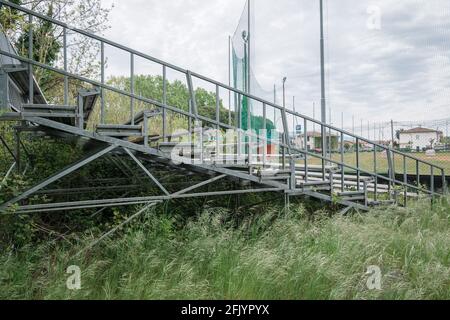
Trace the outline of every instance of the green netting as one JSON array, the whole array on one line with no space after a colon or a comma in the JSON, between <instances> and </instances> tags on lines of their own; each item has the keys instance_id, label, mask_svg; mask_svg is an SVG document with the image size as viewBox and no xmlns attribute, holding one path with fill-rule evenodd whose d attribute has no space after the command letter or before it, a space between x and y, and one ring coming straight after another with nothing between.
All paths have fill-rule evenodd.
<instances>
[{"instance_id":1,"label":"green netting","mask_svg":"<svg viewBox=\"0 0 450 320\"><path fill-rule=\"evenodd\" d=\"M239 22L232 39L232 64L233 84L234 88L251 94L264 99L269 100L272 92L263 90L256 79L253 67L255 59L255 36L254 1L247 0ZM259 130L264 129L263 111L262 104L242 96L239 102L239 95L235 95L235 100L236 112L240 112L239 118L240 118L241 129L246 130L250 129L259 132ZM266 129L268 133L268 137L270 140L271 132L275 127L274 123L270 120L266 119Z\"/></svg>"}]
</instances>

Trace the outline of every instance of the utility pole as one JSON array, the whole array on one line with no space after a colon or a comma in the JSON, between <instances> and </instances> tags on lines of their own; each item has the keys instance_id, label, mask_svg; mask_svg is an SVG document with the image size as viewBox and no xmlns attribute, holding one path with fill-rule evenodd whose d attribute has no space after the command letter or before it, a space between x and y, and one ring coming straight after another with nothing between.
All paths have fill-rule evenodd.
<instances>
[{"instance_id":1,"label":"utility pole","mask_svg":"<svg viewBox=\"0 0 450 320\"><path fill-rule=\"evenodd\" d=\"M313 102L313 119L316 120L315 104L315 102ZM313 122L313 133L315 133L316 124L317 123Z\"/></svg>"},{"instance_id":2,"label":"utility pole","mask_svg":"<svg viewBox=\"0 0 450 320\"><path fill-rule=\"evenodd\" d=\"M353 114L352 119L352 133L355 134L355 118Z\"/></svg>"},{"instance_id":3,"label":"utility pole","mask_svg":"<svg viewBox=\"0 0 450 320\"><path fill-rule=\"evenodd\" d=\"M229 36L228 39L228 81L229 79L228 84L230 88L231 86L231 51L232 43L231 36ZM229 124L231 127L231 92L232 91L228 90L229 102Z\"/></svg>"},{"instance_id":4,"label":"utility pole","mask_svg":"<svg viewBox=\"0 0 450 320\"><path fill-rule=\"evenodd\" d=\"M274 83L274 92L273 90L274 94L274 104L278 103L276 102L277 98L276 86Z\"/></svg>"},{"instance_id":5,"label":"utility pole","mask_svg":"<svg viewBox=\"0 0 450 320\"><path fill-rule=\"evenodd\" d=\"M282 81L283 98L283 108L286 108L286 98L285 85L287 78L288 77L284 77Z\"/></svg>"},{"instance_id":6,"label":"utility pole","mask_svg":"<svg viewBox=\"0 0 450 320\"><path fill-rule=\"evenodd\" d=\"M373 129L374 133L373 138L374 141L377 140L376 133L376 123L374 123Z\"/></svg>"},{"instance_id":7,"label":"utility pole","mask_svg":"<svg viewBox=\"0 0 450 320\"><path fill-rule=\"evenodd\" d=\"M247 88L247 93L251 94L251 50L253 49L251 46L251 39L252 35L251 24L251 0L248 0L248 28L247 43L248 41L247 50L248 50L247 65L248 73L247 78L248 76L247 83L248 87Z\"/></svg>"},{"instance_id":8,"label":"utility pole","mask_svg":"<svg viewBox=\"0 0 450 320\"><path fill-rule=\"evenodd\" d=\"M321 71L321 120L323 124L326 124L327 119L326 118L326 103L325 80L325 59L324 36L324 25L323 4L323 0L320 0L320 49ZM328 154L327 149L325 135L326 129L322 124L322 153L324 157Z\"/></svg>"},{"instance_id":9,"label":"utility pole","mask_svg":"<svg viewBox=\"0 0 450 320\"><path fill-rule=\"evenodd\" d=\"M391 140L392 148L393 150L395 145L394 144L394 122L395 121L391 120Z\"/></svg>"},{"instance_id":10,"label":"utility pole","mask_svg":"<svg viewBox=\"0 0 450 320\"><path fill-rule=\"evenodd\" d=\"M297 133L296 130L295 122L296 120L296 116L293 115L293 120L292 118L293 123L293 127L294 137L295 137ZM295 107L295 96L293 96L293 109L294 113L296 112Z\"/></svg>"}]
</instances>

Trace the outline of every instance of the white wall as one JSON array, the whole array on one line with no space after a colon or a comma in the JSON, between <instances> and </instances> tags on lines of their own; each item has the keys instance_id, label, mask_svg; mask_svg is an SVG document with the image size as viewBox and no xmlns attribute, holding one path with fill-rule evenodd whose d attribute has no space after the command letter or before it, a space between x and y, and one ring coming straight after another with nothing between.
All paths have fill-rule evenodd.
<instances>
[{"instance_id":1,"label":"white wall","mask_svg":"<svg viewBox=\"0 0 450 320\"><path fill-rule=\"evenodd\" d=\"M437 132L431 132L429 133L400 133L400 147L404 147L408 146L410 142L412 143L411 147L413 148L411 149L417 149L418 146L421 150L430 146L430 140L434 138L434 142L433 145L439 142L439 136Z\"/></svg>"}]
</instances>

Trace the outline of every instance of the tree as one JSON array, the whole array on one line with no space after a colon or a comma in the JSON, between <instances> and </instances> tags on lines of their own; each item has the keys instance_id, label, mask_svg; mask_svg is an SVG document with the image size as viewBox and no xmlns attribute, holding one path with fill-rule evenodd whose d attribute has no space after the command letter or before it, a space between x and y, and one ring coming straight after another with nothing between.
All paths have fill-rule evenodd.
<instances>
[{"instance_id":1,"label":"tree","mask_svg":"<svg viewBox=\"0 0 450 320\"><path fill-rule=\"evenodd\" d=\"M42 19L34 18L31 26L26 15L5 5L0 11L0 22L2 26L2 30L16 47L19 55L28 56L29 38L28 32L32 26L33 34L33 58L38 62L63 69L64 64L62 50L64 33L62 28ZM105 8L101 6L101 0L13 0L12 2L82 30L100 34L109 28L108 17L112 8ZM97 58L100 50L100 43L68 29L67 33L68 47L68 71L81 76L92 78L98 76L100 69L100 63ZM62 97L62 76L40 68L35 68L34 73L36 79L47 98L51 100Z\"/></svg>"}]
</instances>

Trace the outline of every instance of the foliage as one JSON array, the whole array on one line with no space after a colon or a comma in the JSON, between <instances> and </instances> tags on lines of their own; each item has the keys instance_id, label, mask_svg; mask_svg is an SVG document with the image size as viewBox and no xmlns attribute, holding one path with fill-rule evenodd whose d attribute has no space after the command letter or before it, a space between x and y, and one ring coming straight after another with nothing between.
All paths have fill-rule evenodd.
<instances>
[{"instance_id":1,"label":"foliage","mask_svg":"<svg viewBox=\"0 0 450 320\"><path fill-rule=\"evenodd\" d=\"M29 31L32 26L33 34L33 57L36 61L51 66L64 67L62 49L64 33L62 28L42 19L34 18L31 25L27 16L16 10L4 6L0 11L0 21L2 28L17 49L19 55L28 57L29 37ZM63 22L73 27L94 33L101 33L109 28L107 21L111 8L105 8L101 6L101 0L33 0L27 1L15 0L14 2L39 13ZM68 45L68 68L69 72L86 77L97 77L100 69L97 57L100 51L100 42L87 38L69 29L67 33ZM62 76L42 68L35 68L35 77L41 88L46 94L46 98L52 102L62 96Z\"/></svg>"},{"instance_id":2,"label":"foliage","mask_svg":"<svg viewBox=\"0 0 450 320\"><path fill-rule=\"evenodd\" d=\"M2 289L0 297L11 299L267 299L449 299L450 260L449 255L450 208L447 201L442 201L431 210L429 201L416 203L408 209L396 208L375 210L367 214L347 217L329 217L317 211L312 221L301 205L293 204L289 214L283 214L282 206L274 204L256 207L245 212L237 225L230 210L211 206L179 228L176 215L162 213L162 207L151 210L128 228L78 257L73 255L94 240L96 236L86 236L82 242L72 246L63 243L25 248L17 252L7 251L0 255ZM82 269L81 291L66 290L66 267L76 264ZM382 273L382 289L371 291L366 286L366 269L372 265L380 266Z\"/></svg>"}]
</instances>

